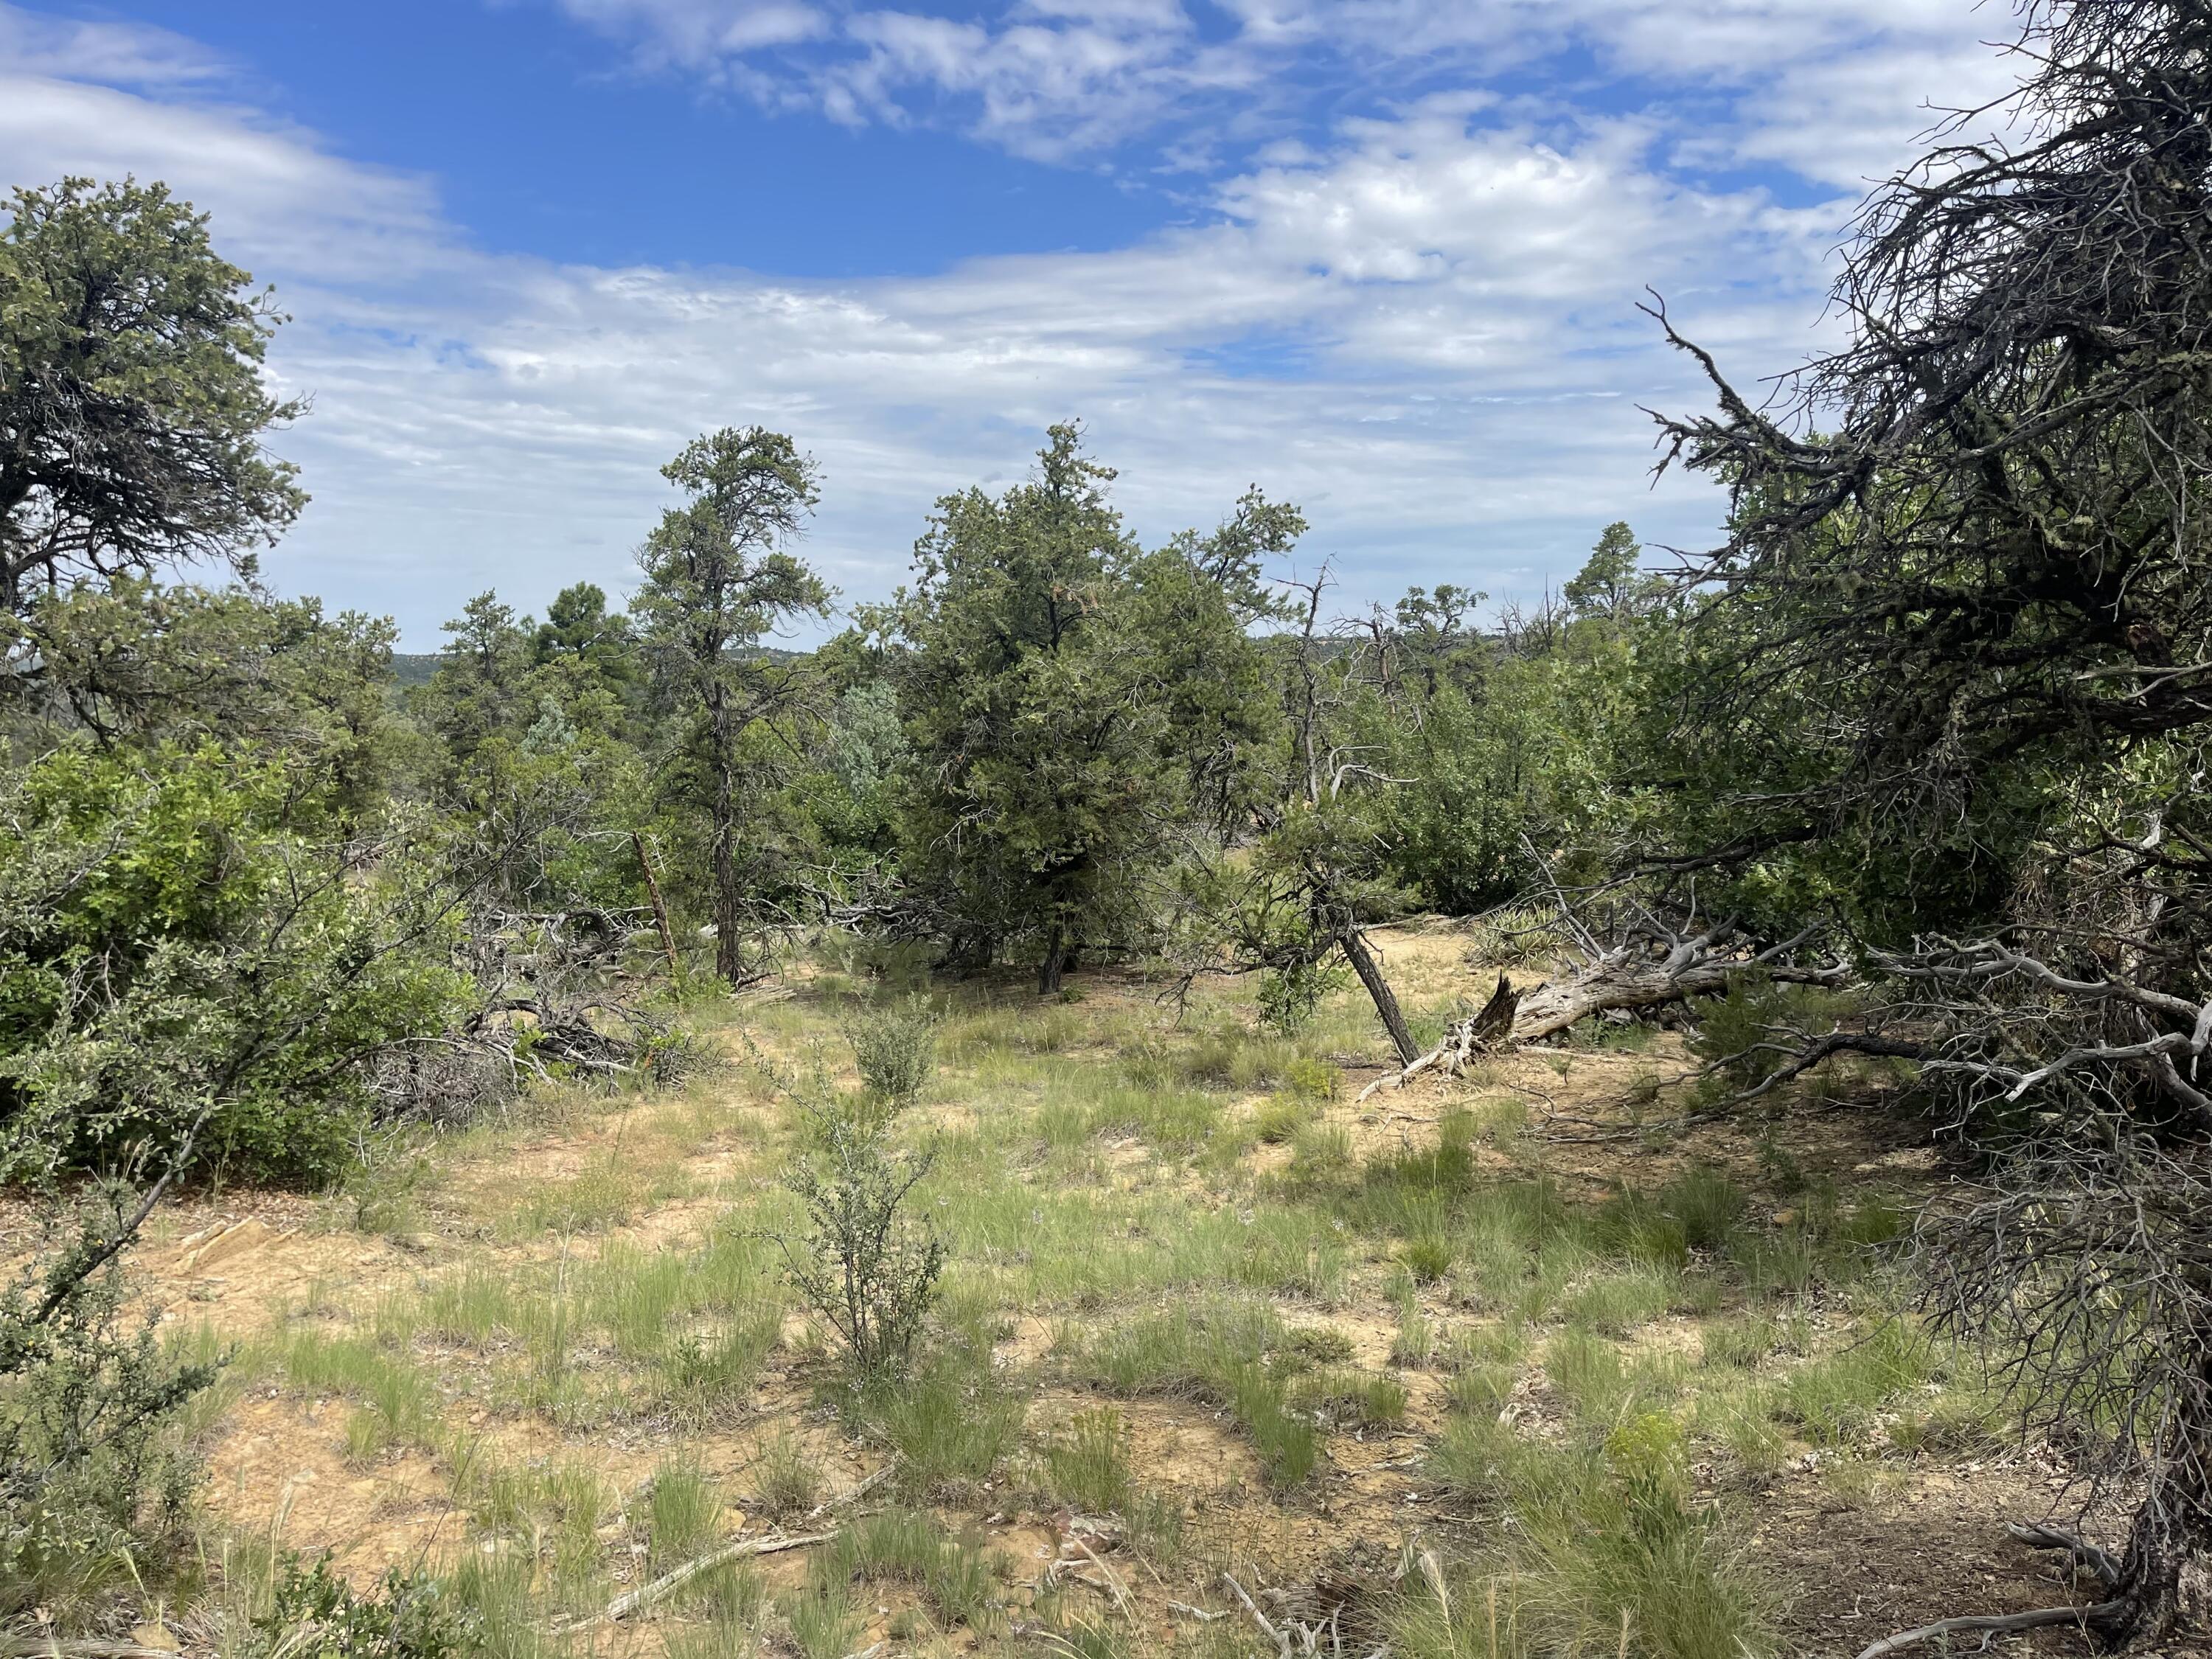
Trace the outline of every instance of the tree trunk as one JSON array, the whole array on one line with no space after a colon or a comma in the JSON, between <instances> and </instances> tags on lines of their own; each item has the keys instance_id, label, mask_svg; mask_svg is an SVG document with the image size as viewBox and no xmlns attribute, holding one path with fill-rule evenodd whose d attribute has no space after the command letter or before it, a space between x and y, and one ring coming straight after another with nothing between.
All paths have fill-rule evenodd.
<instances>
[{"instance_id":1,"label":"tree trunk","mask_svg":"<svg viewBox=\"0 0 2212 1659\"><path fill-rule=\"evenodd\" d=\"M733 844L736 817L735 781L726 707L718 685L710 693L709 708L715 775L712 864L715 891L717 973L732 987L740 986L745 979L741 954L740 890Z\"/></svg>"},{"instance_id":2,"label":"tree trunk","mask_svg":"<svg viewBox=\"0 0 2212 1659\"><path fill-rule=\"evenodd\" d=\"M1066 957L1063 927L1055 921L1048 928L1044 955L1040 964L1038 977L1039 995L1054 995L1060 991Z\"/></svg>"},{"instance_id":3,"label":"tree trunk","mask_svg":"<svg viewBox=\"0 0 2212 1659\"><path fill-rule=\"evenodd\" d=\"M1662 957L1653 956L1640 939L1522 995L1515 1013L1510 1040L1515 1042L1534 1042L1564 1030L1587 1016L1610 1009L1641 1009L1700 995L1725 994L1732 981L1755 964L1724 951L1725 942L1708 934L1680 939ZM1779 963L1759 963L1759 970L1776 981L1833 985L1844 976L1840 968L1802 968Z\"/></svg>"},{"instance_id":4,"label":"tree trunk","mask_svg":"<svg viewBox=\"0 0 2212 1659\"><path fill-rule=\"evenodd\" d=\"M2185 1422L2177 1425L2171 1463L2156 1472L2131 1523L2117 1592L2127 1611L2107 1632L2112 1645L2131 1651L2159 1651L2188 1613L2202 1617L2203 1608L2184 1606L2184 1570L2212 1559L2212 1474L2204 1463L2212 1450L2212 1402L2201 1386L2196 1400L2179 1402Z\"/></svg>"},{"instance_id":5,"label":"tree trunk","mask_svg":"<svg viewBox=\"0 0 2212 1659\"><path fill-rule=\"evenodd\" d=\"M1401 1066L1412 1065L1419 1054L1408 1030L1401 1010L1377 961L1357 927L1346 927L1339 933L1339 945L1370 997L1382 1022L1395 1047Z\"/></svg>"}]
</instances>

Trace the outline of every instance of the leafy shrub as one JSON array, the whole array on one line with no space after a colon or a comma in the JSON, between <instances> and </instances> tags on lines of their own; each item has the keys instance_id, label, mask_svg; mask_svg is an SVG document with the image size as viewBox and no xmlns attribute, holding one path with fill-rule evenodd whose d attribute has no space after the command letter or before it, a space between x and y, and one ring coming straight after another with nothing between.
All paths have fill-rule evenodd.
<instances>
[{"instance_id":1,"label":"leafy shrub","mask_svg":"<svg viewBox=\"0 0 2212 1659\"><path fill-rule=\"evenodd\" d=\"M331 1572L327 1559L318 1559L312 1570L303 1568L298 1553L289 1551L281 1559L270 1607L252 1620L238 1647L242 1659L455 1659L483 1650L482 1616L447 1585L392 1567L376 1592L362 1595Z\"/></svg>"},{"instance_id":2,"label":"leafy shrub","mask_svg":"<svg viewBox=\"0 0 2212 1659\"><path fill-rule=\"evenodd\" d=\"M306 783L282 763L208 746L101 755L65 747L42 757L0 788L0 1180L46 1177L64 1168L113 1164L128 1147L149 1160L182 1152L249 1177L322 1182L343 1170L369 1109L366 1063L391 1043L444 1028L465 981L444 963L448 908L422 873L440 860L387 857L364 877L355 852L307 840L288 820Z\"/></svg>"},{"instance_id":3,"label":"leafy shrub","mask_svg":"<svg viewBox=\"0 0 2212 1659\"><path fill-rule=\"evenodd\" d=\"M150 1321L130 1328L121 1316L124 1285L117 1253L128 1237L121 1194L81 1218L75 1237L20 1273L0 1300L0 1618L20 1612L64 1590L87 1591L115 1578L148 1579L169 1550L183 1541L182 1523L202 1469L174 1431L182 1407L215 1380L216 1364L173 1361L156 1344Z\"/></svg>"},{"instance_id":4,"label":"leafy shrub","mask_svg":"<svg viewBox=\"0 0 2212 1659\"><path fill-rule=\"evenodd\" d=\"M778 1236L790 1279L806 1304L842 1339L849 1370L856 1382L876 1382L903 1371L936 1294L947 1250L931 1224L908 1213L905 1201L932 1165L928 1154L909 1158L890 1146L890 1117L872 1100L823 1092L805 1106L813 1146L793 1164L787 1182L804 1206L807 1225L800 1237Z\"/></svg>"},{"instance_id":5,"label":"leafy shrub","mask_svg":"<svg viewBox=\"0 0 2212 1659\"><path fill-rule=\"evenodd\" d=\"M864 1085L893 1109L902 1109L917 1098L933 1073L941 1015L925 996L917 994L898 1000L865 1005L845 1019L842 1028Z\"/></svg>"}]
</instances>

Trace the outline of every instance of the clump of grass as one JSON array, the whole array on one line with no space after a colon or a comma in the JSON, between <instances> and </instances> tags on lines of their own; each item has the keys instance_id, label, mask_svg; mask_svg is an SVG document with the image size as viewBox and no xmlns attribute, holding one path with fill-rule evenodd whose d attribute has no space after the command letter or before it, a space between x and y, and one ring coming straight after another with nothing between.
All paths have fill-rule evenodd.
<instances>
[{"instance_id":1,"label":"clump of grass","mask_svg":"<svg viewBox=\"0 0 2212 1659\"><path fill-rule=\"evenodd\" d=\"M1902 1392L1927 1380L1934 1366L1929 1343L1897 1320L1884 1320L1862 1338L1837 1352L1790 1373L1783 1382L1778 1399L1778 1411L1817 1445L1840 1446L1867 1431L1883 1407Z\"/></svg>"},{"instance_id":2,"label":"clump of grass","mask_svg":"<svg viewBox=\"0 0 2212 1659\"><path fill-rule=\"evenodd\" d=\"M1303 1360L1283 1365L1291 1335L1270 1310L1249 1304L1225 1303L1148 1316L1111 1329L1088 1343L1079 1357L1087 1372L1110 1392L1179 1394L1226 1406L1252 1440L1270 1483L1285 1488L1304 1480L1319 1460L1319 1437L1311 1419L1291 1408L1284 1372L1304 1368Z\"/></svg>"},{"instance_id":3,"label":"clump of grass","mask_svg":"<svg viewBox=\"0 0 2212 1659\"><path fill-rule=\"evenodd\" d=\"M1626 1361L1614 1344L1586 1331L1570 1328L1553 1337L1545 1348L1543 1362L1547 1379L1573 1407L1578 1417L1593 1424L1615 1422L1666 1404L1680 1392L1683 1366L1680 1358L1671 1354L1642 1354Z\"/></svg>"},{"instance_id":4,"label":"clump of grass","mask_svg":"<svg viewBox=\"0 0 2212 1659\"><path fill-rule=\"evenodd\" d=\"M1677 1299L1683 1277L1670 1267L1643 1261L1595 1278L1569 1297L1565 1308L1571 1322L1611 1337L1626 1337L1642 1325L1666 1313Z\"/></svg>"},{"instance_id":5,"label":"clump of grass","mask_svg":"<svg viewBox=\"0 0 2212 1659\"><path fill-rule=\"evenodd\" d=\"M986 1634L995 1628L1000 1607L996 1585L982 1555L945 1536L943 1528L927 1512L896 1509L854 1522L817 1559L815 1571L826 1583L891 1582L914 1585L940 1619Z\"/></svg>"},{"instance_id":6,"label":"clump of grass","mask_svg":"<svg viewBox=\"0 0 2212 1659\"><path fill-rule=\"evenodd\" d=\"M1253 1132L1259 1142L1270 1146L1290 1145L1313 1117L1308 1103L1292 1096L1276 1095L1264 1103L1254 1114Z\"/></svg>"},{"instance_id":7,"label":"clump of grass","mask_svg":"<svg viewBox=\"0 0 2212 1659\"><path fill-rule=\"evenodd\" d=\"M986 1354L980 1363L965 1354L942 1354L905 1382L875 1389L864 1407L872 1425L899 1455L896 1485L902 1494L917 1500L964 1492L989 1479L1003 1460L1014 1451L1027 1408L1026 1392L992 1370Z\"/></svg>"},{"instance_id":8,"label":"clump of grass","mask_svg":"<svg viewBox=\"0 0 2212 1659\"><path fill-rule=\"evenodd\" d=\"M1778 1335L1772 1320L1762 1315L1751 1315L1741 1318L1709 1324L1700 1334L1700 1364L1707 1369L1751 1370L1756 1369L1776 1348Z\"/></svg>"},{"instance_id":9,"label":"clump of grass","mask_svg":"<svg viewBox=\"0 0 2212 1659\"><path fill-rule=\"evenodd\" d=\"M769 1520L786 1521L812 1510L820 1504L824 1492L820 1467L813 1461L797 1436L786 1428L760 1442L753 1465L753 1483L756 1503Z\"/></svg>"},{"instance_id":10,"label":"clump of grass","mask_svg":"<svg viewBox=\"0 0 2212 1659\"><path fill-rule=\"evenodd\" d=\"M1739 1228L1748 1206L1748 1196L1723 1172L1710 1165L1698 1165L1670 1182L1660 1194L1660 1207L1680 1224L1686 1244L1692 1249L1711 1250L1724 1248Z\"/></svg>"},{"instance_id":11,"label":"clump of grass","mask_svg":"<svg viewBox=\"0 0 2212 1659\"><path fill-rule=\"evenodd\" d=\"M835 1582L818 1573L811 1576L805 1589L783 1599L779 1607L792 1644L802 1659L843 1659L859 1646L862 1620L848 1578Z\"/></svg>"},{"instance_id":12,"label":"clump of grass","mask_svg":"<svg viewBox=\"0 0 2212 1659\"><path fill-rule=\"evenodd\" d=\"M1440 1233L1430 1232L1407 1239L1396 1252L1397 1260L1419 1284L1432 1284L1448 1274L1456 1259L1452 1240Z\"/></svg>"},{"instance_id":13,"label":"clump of grass","mask_svg":"<svg viewBox=\"0 0 2212 1659\"><path fill-rule=\"evenodd\" d=\"M1060 1432L1045 1440L1038 1455L1043 1480L1051 1494L1080 1511L1096 1514L1127 1512L1134 1490L1129 1467L1127 1425L1118 1412L1103 1407L1076 1414Z\"/></svg>"},{"instance_id":14,"label":"clump of grass","mask_svg":"<svg viewBox=\"0 0 2212 1659\"><path fill-rule=\"evenodd\" d=\"M356 1401L374 1421L356 1427L349 1420L347 1442L365 1458L394 1443L430 1447L436 1443L441 1417L439 1396L430 1376L416 1364L356 1336L335 1337L302 1328L282 1339L276 1357L289 1382L302 1390L341 1395Z\"/></svg>"},{"instance_id":15,"label":"clump of grass","mask_svg":"<svg viewBox=\"0 0 2212 1659\"><path fill-rule=\"evenodd\" d=\"M1398 1327L1392 1341L1391 1363L1411 1370L1428 1366L1433 1355L1437 1339L1435 1327L1409 1289L1398 1300Z\"/></svg>"},{"instance_id":16,"label":"clump of grass","mask_svg":"<svg viewBox=\"0 0 2212 1659\"><path fill-rule=\"evenodd\" d=\"M649 1563L656 1572L703 1553L714 1541L720 1528L723 1505L720 1495L695 1459L679 1456L663 1461L652 1476L647 1497L646 1513Z\"/></svg>"},{"instance_id":17,"label":"clump of grass","mask_svg":"<svg viewBox=\"0 0 2212 1659\"><path fill-rule=\"evenodd\" d=\"M1627 1417L1601 1440L1577 1438L1558 1447L1520 1437L1504 1425L1473 1419L1455 1419L1440 1442L1431 1471L1462 1496L1500 1507L1515 1523L1500 1534L1510 1540L1478 1565L1478 1577L1463 1580L1449 1614L1430 1591L1430 1613L1403 1612L1395 1624L1408 1654L1457 1659L1468 1655L1608 1654L1621 1650L1666 1659L1734 1659L1769 1650L1766 1589L1722 1542L1711 1510L1692 1501L1680 1429L1663 1413Z\"/></svg>"},{"instance_id":18,"label":"clump of grass","mask_svg":"<svg viewBox=\"0 0 2212 1659\"><path fill-rule=\"evenodd\" d=\"M1305 1409L1322 1413L1341 1425L1360 1428L1395 1426L1403 1421L1408 1401L1404 1384L1387 1375L1340 1369L1327 1370L1300 1380L1294 1396Z\"/></svg>"}]
</instances>

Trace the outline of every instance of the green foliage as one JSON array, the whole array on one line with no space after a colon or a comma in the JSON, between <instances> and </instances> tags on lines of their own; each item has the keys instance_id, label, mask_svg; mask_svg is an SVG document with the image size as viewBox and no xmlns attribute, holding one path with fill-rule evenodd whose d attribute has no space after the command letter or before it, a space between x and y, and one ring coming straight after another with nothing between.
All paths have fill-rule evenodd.
<instances>
[{"instance_id":1,"label":"green foliage","mask_svg":"<svg viewBox=\"0 0 2212 1659\"><path fill-rule=\"evenodd\" d=\"M805 1232L779 1237L790 1280L810 1308L841 1340L851 1379L864 1385L894 1377L903 1370L934 1300L946 1255L945 1245L928 1222L908 1212L905 1201L929 1170L931 1157L901 1154L889 1144L893 1117L883 1104L868 1097L842 1096L824 1089L802 1104L809 1144L793 1166L787 1182L805 1208Z\"/></svg>"},{"instance_id":2,"label":"green foliage","mask_svg":"<svg viewBox=\"0 0 2212 1659\"><path fill-rule=\"evenodd\" d=\"M1056 991L1067 951L1143 941L1176 824L1203 811L1228 786L1215 757L1234 754L1253 710L1257 657L1233 605L1248 543L1273 535L1247 512L1236 553L1194 539L1149 556L1133 544L1104 493L1115 474L1084 454L1076 427L1054 426L1034 478L994 499L976 489L944 497L915 550L915 583L892 619L903 649L896 668L911 750L904 819L903 870L935 897L957 951L974 960L1012 941L1032 941L1041 956L1040 988Z\"/></svg>"},{"instance_id":3,"label":"green foliage","mask_svg":"<svg viewBox=\"0 0 2212 1659\"><path fill-rule=\"evenodd\" d=\"M917 1099L935 1069L938 1032L944 1016L927 997L917 994L896 1002L864 1004L846 1018L842 1027L864 1085L893 1110L904 1109Z\"/></svg>"},{"instance_id":4,"label":"green foliage","mask_svg":"<svg viewBox=\"0 0 2212 1659\"><path fill-rule=\"evenodd\" d=\"M897 1509L852 1522L817 1559L812 1570L817 1581L833 1589L855 1580L865 1583L903 1583L915 1586L941 1620L988 1634L998 1624L1001 1599L988 1566L979 1553L947 1536L937 1521L926 1512Z\"/></svg>"},{"instance_id":5,"label":"green foliage","mask_svg":"<svg viewBox=\"0 0 2212 1659\"><path fill-rule=\"evenodd\" d=\"M484 1650L482 1612L465 1604L447 1583L392 1567L374 1593L361 1593L331 1571L327 1558L319 1558L309 1570L296 1552L287 1552L281 1557L269 1607L253 1616L237 1642L242 1659L462 1659Z\"/></svg>"},{"instance_id":6,"label":"green foliage","mask_svg":"<svg viewBox=\"0 0 2212 1659\"><path fill-rule=\"evenodd\" d=\"M643 582L631 606L662 691L682 712L682 763L664 774L678 797L705 820L718 973L733 985L757 975L759 965L747 955L786 878L793 849L778 819L758 810L774 800L789 744L769 730L799 702L800 687L789 668L769 659L757 647L769 630L794 617L826 614L830 594L817 575L781 544L799 533L818 498L815 468L786 435L756 428L722 429L695 441L663 469L664 477L687 494L684 505L666 510L638 555Z\"/></svg>"},{"instance_id":7,"label":"green foliage","mask_svg":"<svg viewBox=\"0 0 2212 1659\"><path fill-rule=\"evenodd\" d=\"M86 1210L70 1237L50 1241L6 1287L0 1305L0 1619L52 1601L65 1603L118 1582L160 1580L186 1540L183 1527L200 1471L197 1454L178 1431L187 1404L215 1381L215 1365L167 1356L155 1339L151 1322L128 1320L122 1311L125 1291L116 1252L127 1242L125 1195L118 1191Z\"/></svg>"},{"instance_id":8,"label":"green foliage","mask_svg":"<svg viewBox=\"0 0 2212 1659\"><path fill-rule=\"evenodd\" d=\"M131 755L58 748L0 785L0 1176L43 1177L68 1166L156 1167L188 1142L198 1159L261 1177L324 1180L343 1170L367 1109L366 1064L390 1044L444 1026L462 983L438 957L451 926L445 896L404 862L364 882L347 848L310 842L286 825L299 781L286 763L205 747Z\"/></svg>"},{"instance_id":9,"label":"green foliage","mask_svg":"<svg viewBox=\"0 0 2212 1659\"><path fill-rule=\"evenodd\" d=\"M13 191L0 236L0 430L9 434L0 465L0 627L13 634L33 591L151 569L179 559L210 558L252 572L251 544L276 535L305 503L292 467L269 456L260 440L302 407L270 396L258 371L277 317L266 296L251 294L249 276L214 254L205 218L172 199L164 185L69 178L49 188Z\"/></svg>"}]
</instances>

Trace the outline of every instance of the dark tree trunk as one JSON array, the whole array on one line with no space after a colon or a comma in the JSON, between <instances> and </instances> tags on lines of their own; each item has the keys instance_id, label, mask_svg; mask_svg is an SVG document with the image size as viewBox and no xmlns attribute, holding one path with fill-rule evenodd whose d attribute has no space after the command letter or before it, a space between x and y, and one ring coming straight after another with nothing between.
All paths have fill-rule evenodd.
<instances>
[{"instance_id":1,"label":"dark tree trunk","mask_svg":"<svg viewBox=\"0 0 2212 1659\"><path fill-rule=\"evenodd\" d=\"M1040 964L1038 975L1038 989L1040 995L1057 994L1060 989L1067 955L1063 928L1056 921L1048 928L1044 954Z\"/></svg>"},{"instance_id":2,"label":"dark tree trunk","mask_svg":"<svg viewBox=\"0 0 2212 1659\"><path fill-rule=\"evenodd\" d=\"M744 983L740 922L741 896L734 846L736 811L734 766L732 758L732 742L725 702L719 684L709 692L709 709L715 772L712 866L715 892L715 916L718 974L732 988Z\"/></svg>"},{"instance_id":3,"label":"dark tree trunk","mask_svg":"<svg viewBox=\"0 0 2212 1659\"><path fill-rule=\"evenodd\" d=\"M1401 1011L1379 964L1358 928L1346 928L1339 933L1340 946L1372 1000L1377 1013L1395 1047L1401 1066L1412 1065L1419 1054L1408 1030Z\"/></svg>"},{"instance_id":4,"label":"dark tree trunk","mask_svg":"<svg viewBox=\"0 0 2212 1659\"><path fill-rule=\"evenodd\" d=\"M2189 1415L2195 1419L2177 1437L2176 1462L2156 1474L2132 1522L2117 1591L2126 1610L2105 1632L2112 1646L2132 1651L2158 1651L2184 1618L2183 1577L2186 1568L2212 1559L2212 1487L2203 1460L2212 1454L2212 1400L2199 1399Z\"/></svg>"}]
</instances>

